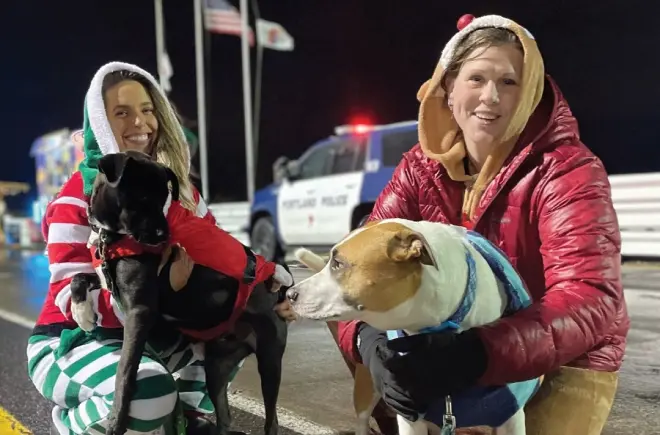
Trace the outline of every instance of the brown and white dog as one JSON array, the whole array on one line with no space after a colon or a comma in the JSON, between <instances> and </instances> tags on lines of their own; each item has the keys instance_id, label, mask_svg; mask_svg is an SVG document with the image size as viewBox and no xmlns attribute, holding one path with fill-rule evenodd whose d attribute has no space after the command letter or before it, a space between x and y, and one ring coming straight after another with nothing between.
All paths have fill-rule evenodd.
<instances>
[{"instance_id":1,"label":"brown and white dog","mask_svg":"<svg viewBox=\"0 0 660 435\"><path fill-rule=\"evenodd\" d=\"M466 241L466 232L464 228L440 223L418 222L400 219L390 219L371 223L354 231L333 248L328 262L306 249L299 249L296 253L297 259L317 273L289 289L288 295L294 310L300 317L319 321L362 320L381 330L401 329L412 335L424 328L440 325L454 314L464 299L469 270L466 261L466 251L474 260L476 281L474 302L460 324L461 330L489 323L501 317L506 309L508 297L503 285L479 251ZM379 398L366 367L359 364L355 374L354 395L354 407L358 418L356 435L369 434L369 417ZM411 422L398 416L399 435L426 435L428 430L437 431L438 427L422 420ZM524 412L521 408L503 425L497 428L496 434L525 435Z\"/></svg>"}]
</instances>

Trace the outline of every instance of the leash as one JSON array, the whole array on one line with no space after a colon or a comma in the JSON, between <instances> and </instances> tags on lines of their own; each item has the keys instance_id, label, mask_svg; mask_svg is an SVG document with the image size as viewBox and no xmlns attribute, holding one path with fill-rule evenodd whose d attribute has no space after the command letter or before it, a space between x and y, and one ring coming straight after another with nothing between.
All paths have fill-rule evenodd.
<instances>
[{"instance_id":1,"label":"leash","mask_svg":"<svg viewBox=\"0 0 660 435\"><path fill-rule=\"evenodd\" d=\"M465 318L472 307L476 296L476 264L474 259L469 250L466 250L466 261L468 268L468 278L464 295L456 311L448 320L437 326L422 329L420 333L438 332L444 330L458 330L462 322ZM451 395L445 396L445 411L443 418L440 435L456 435L456 419L453 413L453 409Z\"/></svg>"},{"instance_id":2,"label":"leash","mask_svg":"<svg viewBox=\"0 0 660 435\"><path fill-rule=\"evenodd\" d=\"M441 430L440 435L455 435L456 431L456 419L453 414L451 397L449 395L445 397L445 413L443 416L443 424Z\"/></svg>"},{"instance_id":3,"label":"leash","mask_svg":"<svg viewBox=\"0 0 660 435\"><path fill-rule=\"evenodd\" d=\"M109 290L117 303L118 308L124 313L124 310L121 303L121 299L117 288L108 269L106 258L107 249L109 242L111 236L107 230L103 228L98 228L96 232L99 234L97 249L97 254L102 263L101 264L102 273L103 273ZM177 390L177 398L174 411L174 434L172 434L171 430L169 426L165 427L166 434L170 435L186 435L186 427L187 425L178 389ZM164 361L159 357L157 352L153 349L149 343L145 343L145 351L147 355L162 366L174 378L173 374L169 369Z\"/></svg>"}]
</instances>

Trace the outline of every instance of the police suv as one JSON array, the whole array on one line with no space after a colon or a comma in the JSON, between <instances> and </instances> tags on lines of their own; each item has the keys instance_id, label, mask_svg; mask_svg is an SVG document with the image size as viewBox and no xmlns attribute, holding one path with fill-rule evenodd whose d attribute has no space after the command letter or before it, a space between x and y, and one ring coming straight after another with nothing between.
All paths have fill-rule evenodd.
<instances>
[{"instance_id":1,"label":"police suv","mask_svg":"<svg viewBox=\"0 0 660 435\"><path fill-rule=\"evenodd\" d=\"M370 214L376 199L391 177L404 152L410 150L418 141L416 120L379 126L357 125L335 127L335 135L314 144L297 161L281 157L273 164L274 183L256 192L251 206L249 227L250 245L254 251L271 260L283 257L288 250L303 245L311 249L324 250L335 244Z\"/></svg>"}]
</instances>

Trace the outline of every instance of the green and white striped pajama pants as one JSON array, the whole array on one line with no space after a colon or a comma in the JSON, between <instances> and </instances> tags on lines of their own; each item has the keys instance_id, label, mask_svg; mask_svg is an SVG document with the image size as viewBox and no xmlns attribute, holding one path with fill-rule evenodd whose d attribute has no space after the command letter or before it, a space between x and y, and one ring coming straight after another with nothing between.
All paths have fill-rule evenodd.
<instances>
[{"instance_id":1,"label":"green and white striped pajama pants","mask_svg":"<svg viewBox=\"0 0 660 435\"><path fill-rule=\"evenodd\" d=\"M82 434L105 434L105 425L109 416L114 396L115 377L120 356L122 340L106 336L98 329L90 335L79 329L64 331L58 338L34 334L29 340L27 350L29 376L40 393L55 404L52 414L54 424L61 435ZM130 407L129 434L161 433L161 428L174 412L178 393L184 410L205 413L213 413L213 407L206 389L203 361L204 344L193 344L180 335L168 343L150 343L151 348L166 367L147 354L143 355L138 368L136 386Z\"/></svg>"}]
</instances>

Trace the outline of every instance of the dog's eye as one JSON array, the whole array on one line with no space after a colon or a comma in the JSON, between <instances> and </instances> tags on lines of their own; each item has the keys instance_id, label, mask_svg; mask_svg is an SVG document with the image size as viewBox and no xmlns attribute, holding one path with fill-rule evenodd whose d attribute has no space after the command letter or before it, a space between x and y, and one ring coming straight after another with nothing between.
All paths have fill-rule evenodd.
<instances>
[{"instance_id":1,"label":"dog's eye","mask_svg":"<svg viewBox=\"0 0 660 435\"><path fill-rule=\"evenodd\" d=\"M330 263L331 270L336 271L337 271L344 267L344 264L335 257L334 256L331 260L331 265Z\"/></svg>"}]
</instances>

